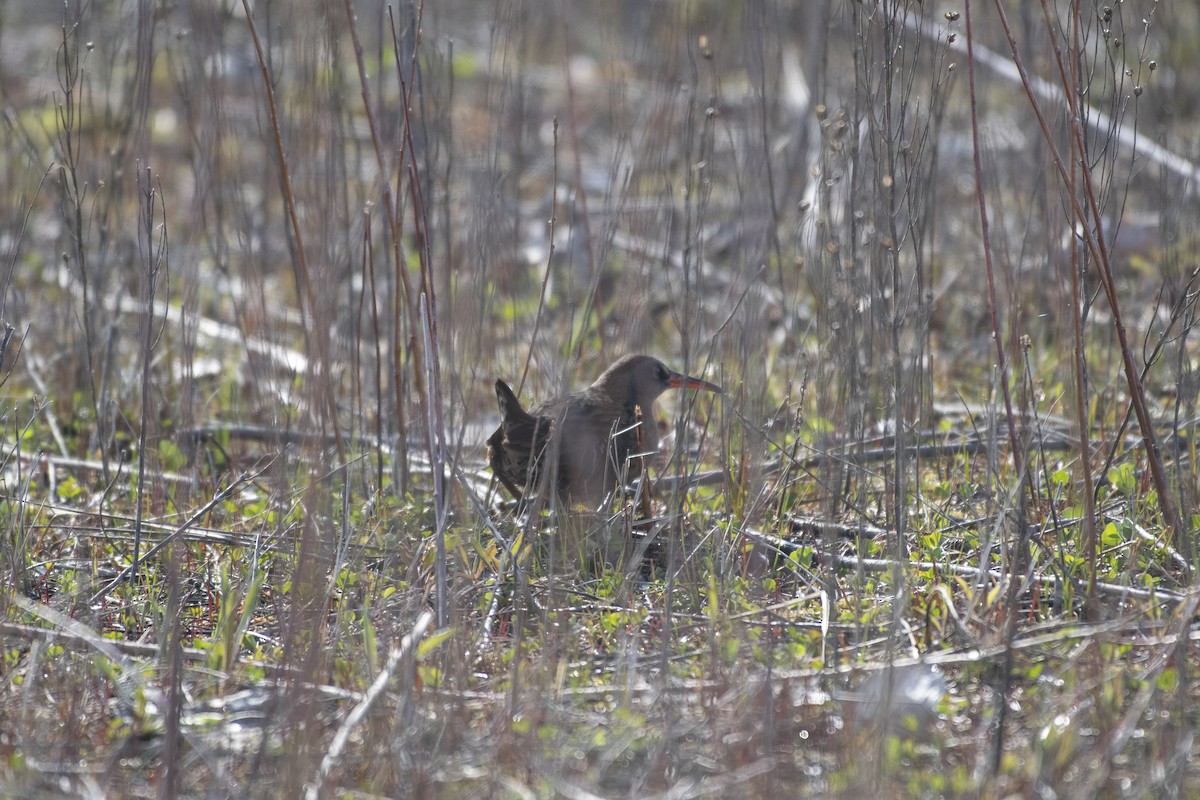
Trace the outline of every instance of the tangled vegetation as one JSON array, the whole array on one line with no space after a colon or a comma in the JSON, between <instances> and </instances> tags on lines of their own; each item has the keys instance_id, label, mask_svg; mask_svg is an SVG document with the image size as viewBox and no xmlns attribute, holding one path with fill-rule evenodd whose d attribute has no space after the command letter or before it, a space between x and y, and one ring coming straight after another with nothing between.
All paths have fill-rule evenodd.
<instances>
[{"instance_id":1,"label":"tangled vegetation","mask_svg":"<svg viewBox=\"0 0 1200 800\"><path fill-rule=\"evenodd\" d=\"M1200 793L1197 631L1200 476L1196 464L1197 131L1200 12L1192 3L795 3L305 2L0 4L0 380L2 384L0 793L7 796L404 797L1183 797ZM660 450L647 476L598 507L548 502L514 508L488 469L483 445L498 423L493 383L502 377L526 405L586 384L627 353L648 353L725 393L668 392L659 402Z\"/></svg>"}]
</instances>

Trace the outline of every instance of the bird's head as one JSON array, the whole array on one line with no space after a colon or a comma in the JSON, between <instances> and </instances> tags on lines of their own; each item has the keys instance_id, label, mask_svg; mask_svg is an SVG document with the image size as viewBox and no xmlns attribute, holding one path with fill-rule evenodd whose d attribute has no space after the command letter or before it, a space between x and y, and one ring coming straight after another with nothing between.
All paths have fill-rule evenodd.
<instances>
[{"instance_id":1,"label":"bird's head","mask_svg":"<svg viewBox=\"0 0 1200 800\"><path fill-rule=\"evenodd\" d=\"M713 383L671 370L656 358L646 355L630 355L620 359L607 369L593 384L593 388L610 397L626 397L647 408L665 391L672 388L690 388L722 393L722 389Z\"/></svg>"}]
</instances>

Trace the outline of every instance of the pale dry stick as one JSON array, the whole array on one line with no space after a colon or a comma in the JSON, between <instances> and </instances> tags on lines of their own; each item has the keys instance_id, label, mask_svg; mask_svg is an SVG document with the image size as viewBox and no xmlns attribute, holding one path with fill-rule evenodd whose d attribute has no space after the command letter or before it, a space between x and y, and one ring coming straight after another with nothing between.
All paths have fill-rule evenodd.
<instances>
[{"instance_id":1,"label":"pale dry stick","mask_svg":"<svg viewBox=\"0 0 1200 800\"><path fill-rule=\"evenodd\" d=\"M0 339L0 370L5 363L9 364L8 369L0 377L0 387L6 384L15 368L16 361L21 353L23 344L30 332L28 324L11 359L7 358L8 349L16 329L11 323L3 323L3 335Z\"/></svg>"},{"instance_id":2,"label":"pale dry stick","mask_svg":"<svg viewBox=\"0 0 1200 800\"><path fill-rule=\"evenodd\" d=\"M412 94L417 89L420 64L418 57L421 41L421 23L424 7L424 0L418 0L413 21L414 41L410 62L411 85L405 81L398 57L396 63L397 75L404 101L402 105L402 115L404 122L402 133L403 146L408 152L406 170L409 179L407 184L413 225L413 236L423 288L426 297L425 310L428 314L428 322L414 321L429 326L434 344L438 341L437 295L434 279L431 247L428 234L429 227L427 206L424 197L424 189L417 161L417 151L412 132L413 124L411 116ZM440 383L440 362L437 351L433 352L435 360L429 369ZM399 39L390 7L394 49L399 54ZM440 418L440 407L436 411Z\"/></svg>"},{"instance_id":3,"label":"pale dry stick","mask_svg":"<svg viewBox=\"0 0 1200 800\"><path fill-rule=\"evenodd\" d=\"M1182 178L1187 192L1194 193L1200 188L1200 165L1162 146L1153 140L1138 136L1137 132L1114 124L1110 114L1089 106L1086 125L1100 134L1114 137L1117 143ZM1065 103L1062 91L1051 82L1038 76L1025 74L1022 68L993 51L974 42L970 59L1015 84L1024 84L1026 90L1046 103ZM924 36L936 41L944 38L936 23L905 15L903 24L918 31ZM957 39L945 42L951 50L964 54L968 52L967 43Z\"/></svg>"},{"instance_id":4,"label":"pale dry stick","mask_svg":"<svg viewBox=\"0 0 1200 800\"><path fill-rule=\"evenodd\" d=\"M78 18L69 31L64 17L56 62L56 69L62 100L56 104L56 140L61 152L60 182L68 240L71 244L82 296L82 313L76 313L77 321L83 331L89 393L88 399L96 426L92 434L94 445L104 421L101 399L101 390L96 383L97 376L103 376L96 359L95 326L98 315L92 312L99 308L88 265L88 251L83 209L88 189L86 182L81 184L81 135L77 129L82 111L79 83L83 80L80 52L80 23ZM107 478L109 449L103 446L100 450Z\"/></svg>"},{"instance_id":5,"label":"pale dry stick","mask_svg":"<svg viewBox=\"0 0 1200 800\"><path fill-rule=\"evenodd\" d=\"M424 0L418 0L413 21L413 45L409 63L411 83L405 80L400 57L400 37L396 26L394 9L389 5L388 12L393 48L396 58L396 73L402 99L401 112L403 123L401 128L402 152L408 156L397 176L398 182L402 173L408 176L407 186L414 227L413 237L419 262L418 266L424 290L429 299L430 325L433 342L437 344L437 305L432 272L432 257L427 235L428 226L427 213L417 160L417 151L412 134L411 108L419 69L418 53L420 49ZM421 309L410 307L413 327L421 327ZM425 404L432 402L428 387L419 387L418 395ZM432 365L432 373L440 383L440 359ZM414 375L419 384L423 365L415 364ZM400 260L397 264L398 269L404 265L403 249L399 249ZM435 410L440 420L441 410L439 405Z\"/></svg>"},{"instance_id":6,"label":"pale dry stick","mask_svg":"<svg viewBox=\"0 0 1200 800\"><path fill-rule=\"evenodd\" d=\"M385 664L370 687L359 702L351 711L335 735L326 754L322 760L315 780L306 787L306 800L318 800L325 782L331 774L347 744L351 734L364 720L373 705L384 692L393 674L412 652L415 666L415 648L427 632L434 618L433 612L426 610L421 614L413 628L401 641L398 646L393 647ZM412 679L410 674L409 685L404 688L406 697L412 685Z\"/></svg>"},{"instance_id":7,"label":"pale dry stick","mask_svg":"<svg viewBox=\"0 0 1200 800\"><path fill-rule=\"evenodd\" d=\"M113 663L119 665L124 669L133 665L132 656L122 652L117 643L108 640L79 620L72 618L45 604L30 600L17 591L10 595L10 601L19 608L29 614L37 617L54 626L68 638L85 643ZM126 674L142 683L142 679L138 670L127 670ZM157 653L159 648L154 648Z\"/></svg>"},{"instance_id":8,"label":"pale dry stick","mask_svg":"<svg viewBox=\"0 0 1200 800\"><path fill-rule=\"evenodd\" d=\"M1019 637L1008 646L1002 643L973 645L961 648L899 658L893 661L853 662L831 666L778 669L772 674L771 683L780 685L806 679L826 680L837 676L874 674L882 671L918 665L980 665L997 658L1010 648L1020 652L1033 651L1035 656L1047 645L1095 639L1138 646L1192 643L1200 642L1200 631L1164 634L1151 641L1139 632L1127 633L1131 628L1127 621L1118 619L1109 622L1070 624L1054 630ZM610 703L614 697L638 697L656 703L666 696L686 700L698 697L712 697L712 692L730 689L729 678L678 679L665 685L645 683L634 685L591 685L583 687L566 687L558 690L559 699L595 699ZM426 689L430 695L445 699L476 704L505 702L511 697L507 691Z\"/></svg>"},{"instance_id":9,"label":"pale dry stick","mask_svg":"<svg viewBox=\"0 0 1200 800\"><path fill-rule=\"evenodd\" d=\"M558 183L559 125L557 115L553 119L553 138L551 168L551 212L548 224L548 250L543 278L540 289L538 307L534 317L533 329L522 372L516 387L518 396L523 388L529 371L533 350L536 345L538 334L543 317L556 247L555 234L557 219L557 187Z\"/></svg>"},{"instance_id":10,"label":"pale dry stick","mask_svg":"<svg viewBox=\"0 0 1200 800\"><path fill-rule=\"evenodd\" d=\"M252 471L245 471L228 486L218 492L201 508L161 541L145 553L141 560L148 560L170 543L177 540L214 507L231 497L234 491L243 484L254 480L274 462L273 458L260 468ZM130 576L133 565L125 568L102 589L90 598L89 605L95 604L116 586Z\"/></svg>"},{"instance_id":11,"label":"pale dry stick","mask_svg":"<svg viewBox=\"0 0 1200 800\"><path fill-rule=\"evenodd\" d=\"M94 649L118 664L131 665L134 659L160 659L164 651L157 645L131 641L107 639L77 620L41 603L31 600L18 594L16 604L28 613L56 626L55 628L42 628L31 625L0 622L0 635L30 641L35 641L58 645L65 649L78 650ZM297 685L316 691L328 698L359 700L363 694L332 686L312 683L299 679L299 671L294 668L252 659L238 661L245 666L262 671L264 675L277 680L299 680ZM211 656L211 651L197 648L182 648L182 657L191 663L204 664ZM229 677L227 673L215 673L219 677Z\"/></svg>"},{"instance_id":12,"label":"pale dry stick","mask_svg":"<svg viewBox=\"0 0 1200 800\"><path fill-rule=\"evenodd\" d=\"M7 313L7 303L8 295L20 256L22 244L32 216L34 212L36 199L42 192L44 186L51 173L57 169L59 165L53 161L43 174L32 196L27 204L18 230L12 240L9 263L3 281L3 285L0 289L0 318L4 318ZM50 274L53 270L43 271Z\"/></svg>"},{"instance_id":13,"label":"pale dry stick","mask_svg":"<svg viewBox=\"0 0 1200 800\"><path fill-rule=\"evenodd\" d=\"M434 483L438 625L443 628L447 622L448 581L445 542L445 532L447 520L447 500L444 490L446 457L443 384L442 380L436 285L432 251L428 235L429 225L427 208L412 130L413 125L410 113L412 92L416 89L419 63L417 57L420 46L421 22L425 0L419 0L416 9L414 43L411 62L412 86L407 86L397 59L397 74L406 100L403 105L403 142L408 151L407 168L414 237L423 287L420 298L420 324L424 344L425 392L423 397L428 418L428 447L432 463ZM393 20L393 40L398 51L399 46Z\"/></svg>"},{"instance_id":14,"label":"pale dry stick","mask_svg":"<svg viewBox=\"0 0 1200 800\"><path fill-rule=\"evenodd\" d=\"M360 312L369 297L369 306L372 329L371 339L373 346L374 399L376 410L374 423L375 433L375 464L377 485L382 491L384 470L384 458L383 437L384 416L381 412L384 407L384 385L383 370L384 356L382 348L382 329L379 311L379 294L376 276L374 250L370 232L370 213L363 213L366 220L363 233L363 282L370 289L365 289L360 296ZM406 479L401 487L401 494L407 489ZM398 429L403 430L402 424Z\"/></svg>"},{"instance_id":15,"label":"pale dry stick","mask_svg":"<svg viewBox=\"0 0 1200 800\"><path fill-rule=\"evenodd\" d=\"M815 447L801 443L791 451L769 436L765 436L768 446L782 453L782 457L763 462L760 469L768 476L784 469L799 469L807 473L831 463L860 467L893 459L894 451L889 447L880 447L858 452L840 451L822 451ZM972 456L989 452L990 446L978 437L947 444L921 444L908 446L909 456L918 458L949 457L960 455ZM661 476L655 483L656 491L672 491L677 484L689 487L720 485L726 481L728 470L718 469L698 472L679 481L674 475ZM1049 438L1036 442L1042 450L1059 452L1071 450L1074 446L1066 439ZM740 422L759 433L766 434L765 430L735 412ZM815 454L802 458L794 452L801 446ZM1133 438L1134 443L1142 440Z\"/></svg>"},{"instance_id":16,"label":"pale dry stick","mask_svg":"<svg viewBox=\"0 0 1200 800\"><path fill-rule=\"evenodd\" d=\"M977 107L973 50L973 33L971 25L971 6L969 0L965 4L966 45L968 56L968 93L973 164L983 252L992 335L996 348L1001 390L1005 408L1008 432L1008 437L1018 481L1023 483L1025 479L1025 456L1018 446L1016 424L1009 385L1009 369L1002 334L1002 323L999 316L999 303L995 283L988 211L984 188L983 171Z\"/></svg>"},{"instance_id":17,"label":"pale dry stick","mask_svg":"<svg viewBox=\"0 0 1200 800\"><path fill-rule=\"evenodd\" d=\"M136 694L160 703L163 698L157 686L149 684L142 669L138 668L132 657L126 654L116 642L109 641L87 625L43 603L30 600L18 592L11 592L9 598L14 605L31 615L39 618L52 625L69 640L84 643L120 669L119 677L109 682L117 698L127 710L136 704ZM136 684L137 692L131 691L129 683ZM27 686L34 686L37 682L28 682Z\"/></svg>"},{"instance_id":18,"label":"pale dry stick","mask_svg":"<svg viewBox=\"0 0 1200 800\"><path fill-rule=\"evenodd\" d=\"M928 561L905 561L899 564L893 559L883 559L854 556L834 556L832 560L838 566L872 572L888 572L898 567L978 579L981 586L989 580L1000 582L1011 579L1013 576L998 569L981 569L977 567ZM1097 592L1115 599L1129 599L1149 602L1170 603L1180 603L1189 598L1187 594L1161 589L1149 590L1109 583L1097 582ZM747 528L742 531L747 537L770 547L783 554L789 554L798 550L800 545L773 535ZM1056 588L1077 582L1063 579L1055 575L1034 575L1022 582L1019 586L1034 585ZM867 527L868 531L887 532L883 529Z\"/></svg>"},{"instance_id":19,"label":"pale dry stick","mask_svg":"<svg viewBox=\"0 0 1200 800\"><path fill-rule=\"evenodd\" d=\"M1176 671L1180 662L1181 643L1189 640L1200 603L1200 592L1194 589L1189 592L1186 604L1176 609L1173 630L1159 652L1155 653L1148 666L1137 678L1141 684L1139 691L1128 705L1122 717L1102 741L1103 759L1089 759L1089 766L1094 765L1080 781L1078 789L1074 789L1066 796L1083 800L1100 796L1103 783L1109 778L1115 762L1131 739L1144 730L1145 714L1152 700L1163 691L1160 680L1166 670ZM1186 749L1177 755L1191 761L1190 745L1183 745ZM1182 735L1176 741L1192 742L1192 736Z\"/></svg>"},{"instance_id":20,"label":"pale dry stick","mask_svg":"<svg viewBox=\"0 0 1200 800\"><path fill-rule=\"evenodd\" d=\"M768 756L705 779L688 779L682 780L668 791L644 796L646 800L691 800L715 796L756 796L762 790L748 783L754 779L769 775L779 769L779 762L775 756ZM742 790L736 789L739 785L743 786ZM557 788L563 789L561 782Z\"/></svg>"},{"instance_id":21,"label":"pale dry stick","mask_svg":"<svg viewBox=\"0 0 1200 800\"><path fill-rule=\"evenodd\" d=\"M1082 465L1083 496L1083 555L1088 573L1088 599L1090 611L1094 613L1095 587L1099 549L1099 539L1097 535L1096 499L1092 468L1088 410L1089 402L1087 394L1087 366L1083 322L1085 312L1082 306L1082 288L1080 282L1080 270L1076 268L1079 253L1077 236L1071 238L1071 256L1068 267L1070 275L1072 331L1073 335L1072 358L1076 388L1074 402L1079 444L1079 458ZM1068 193L1073 196L1077 193L1076 179L1077 174L1073 169L1069 176ZM1123 426L1117 440L1124 432ZM1112 451L1116 453L1116 441Z\"/></svg>"},{"instance_id":22,"label":"pale dry stick","mask_svg":"<svg viewBox=\"0 0 1200 800\"><path fill-rule=\"evenodd\" d=\"M601 354L607 349L605 326L601 318L598 300L600 277L596 254L596 245L591 227L591 217L588 205L588 194L582 160L584 149L578 127L579 106L572 74L573 57L563 59L567 131L573 155L575 198L578 207L573 215L578 219L581 227L590 283L580 322L578 340L572 348L569 341L567 351L572 352L576 364L581 360L588 322L594 314L596 318L596 328ZM560 15L562 26L562 43L569 45L578 39L569 32L568 20L572 17L568 12ZM563 1L562 6L565 12L569 4ZM551 191L556 192L558 188L552 186Z\"/></svg>"},{"instance_id":23,"label":"pale dry stick","mask_svg":"<svg viewBox=\"0 0 1200 800\"><path fill-rule=\"evenodd\" d=\"M10 448L9 452L22 460L30 463L43 462L60 469L74 469L101 472L105 469L103 463L97 460L69 457L55 456L39 452L32 455L15 454L11 449L16 443L10 443L0 436L0 449ZM159 472L154 475L155 479L163 482L184 485L192 485L195 481L189 477L175 473ZM112 473L112 479L132 476L132 467L127 461L117 466L116 471Z\"/></svg>"},{"instance_id":24,"label":"pale dry stick","mask_svg":"<svg viewBox=\"0 0 1200 800\"><path fill-rule=\"evenodd\" d=\"M445 458L443 422L440 413L440 384L433 371L436 360L433 350L431 321L427 297L423 291L420 297L423 340L426 353L425 364L427 385L436 396L426 404L427 418L427 429L433 478L435 521L434 537L436 550L436 589L437 619L439 628L446 625L448 589L447 561L445 538L447 515L444 481Z\"/></svg>"},{"instance_id":25,"label":"pale dry stick","mask_svg":"<svg viewBox=\"0 0 1200 800\"><path fill-rule=\"evenodd\" d=\"M555 794L560 795L570 800L606 800L603 796L595 794L580 786L573 784L567 782L561 778L554 778L554 784Z\"/></svg>"},{"instance_id":26,"label":"pale dry stick","mask_svg":"<svg viewBox=\"0 0 1200 800\"><path fill-rule=\"evenodd\" d=\"M1157 537L1152 534L1141 525L1136 523L1132 523L1132 528L1137 537L1151 546L1156 549L1161 548L1164 553L1177 565L1186 570L1190 568L1189 562L1173 547L1165 541L1161 541L1161 537Z\"/></svg>"},{"instance_id":27,"label":"pale dry stick","mask_svg":"<svg viewBox=\"0 0 1200 800\"><path fill-rule=\"evenodd\" d=\"M123 657L134 658L156 659L160 657L162 651L158 645L103 638L89 628L62 627L50 629L15 623L0 623L0 636L17 638L29 641L39 641L71 648L95 647L97 642L103 643L104 648L103 653L112 658L110 647ZM196 663L204 663L208 658L211 651L194 648L183 648L183 658ZM37 614L46 619L44 611ZM24 602L33 603L26 598L21 597ZM63 618L76 622L73 618L63 616Z\"/></svg>"},{"instance_id":28,"label":"pale dry stick","mask_svg":"<svg viewBox=\"0 0 1200 800\"><path fill-rule=\"evenodd\" d=\"M44 500L31 500L26 496L0 492L0 501L8 502L17 508L49 512L58 517L89 518L95 517L110 525L125 524L132 526L132 518L125 515L88 510L59 503L51 503ZM236 534L231 532L193 526L189 529L191 542L217 546L243 546L249 543L249 535ZM174 532L176 526L152 521L145 521L143 525L144 531L165 532ZM114 527L102 529L105 536L115 538L127 538L128 534ZM74 530L88 532L81 525Z\"/></svg>"},{"instance_id":29,"label":"pale dry stick","mask_svg":"<svg viewBox=\"0 0 1200 800\"><path fill-rule=\"evenodd\" d=\"M304 240L292 189L289 163L285 154L273 83L267 64L267 60L260 40L249 0L243 0L242 4L248 29L254 46L263 82L275 147L286 209L295 247L295 257L292 261L297 293L299 297L303 329L307 332L310 328L309 322L315 313L311 306L313 295Z\"/></svg>"},{"instance_id":30,"label":"pale dry stick","mask_svg":"<svg viewBox=\"0 0 1200 800\"><path fill-rule=\"evenodd\" d=\"M24 360L27 372L37 389L48 400L40 407L45 415L50 432L53 439L58 447L62 457L67 458L70 452L57 421L57 417L52 410L52 405L49 401L51 394L43 379L35 362L41 362L35 355Z\"/></svg>"},{"instance_id":31,"label":"pale dry stick","mask_svg":"<svg viewBox=\"0 0 1200 800\"><path fill-rule=\"evenodd\" d=\"M248 355L261 356L288 373L303 373L309 369L309 359L301 352L272 342L264 338L251 336L236 326L186 311L181 307L168 302L155 302L149 306L139 299L123 293L119 295L114 294L105 298L106 307L115 308L118 315L133 314L150 314L162 318L165 324L194 326L197 335L211 341L242 346Z\"/></svg>"},{"instance_id":32,"label":"pale dry stick","mask_svg":"<svg viewBox=\"0 0 1200 800\"><path fill-rule=\"evenodd\" d=\"M479 518L488 529L504 551L500 568L496 573L492 586L492 599L482 625L482 649L487 647L491 640L493 624L499 613L501 590L501 584L511 572L523 579L522 571L517 554L513 550L512 545L498 530L490 517L484 504L479 498L473 488L471 478L456 464L451 464L450 468L454 476L459 482ZM492 486L489 480L488 491Z\"/></svg>"},{"instance_id":33,"label":"pale dry stick","mask_svg":"<svg viewBox=\"0 0 1200 800\"><path fill-rule=\"evenodd\" d=\"M30 625L0 622L0 635L61 646L65 649L84 651L91 647L112 661L123 666L133 666L135 659L160 659L164 651L159 645L105 638L86 625L44 604L16 595L15 604L28 613L56 626L55 628L41 628ZM246 658L238 663L260 671L274 680L296 680L298 686L315 691L328 698L358 700L364 694L332 686L304 681L296 668ZM194 648L182 648L182 657L190 663L203 664L211 657L211 651ZM228 673L215 673L219 677L228 677ZM138 669L127 674L137 677Z\"/></svg>"},{"instance_id":34,"label":"pale dry stick","mask_svg":"<svg viewBox=\"0 0 1200 800\"><path fill-rule=\"evenodd\" d=\"M405 102L403 106L403 142L408 151L407 172L413 224L423 288L420 295L419 320L424 345L425 393L423 397L427 416L427 443L433 470L435 518L437 604L437 620L439 628L447 624L448 581L445 536L448 515L447 500L444 489L446 456L442 385L439 346L437 301L431 247L429 242L427 208L417 162L417 153L412 134L412 121L410 116L411 94L416 84L420 23L425 3L421 0L417 7L415 27L417 32L412 57L413 86L406 86L397 60L397 72ZM398 51L398 44L393 21L393 39Z\"/></svg>"},{"instance_id":35,"label":"pale dry stick","mask_svg":"<svg viewBox=\"0 0 1200 800\"><path fill-rule=\"evenodd\" d=\"M138 230L139 244L144 237L145 253L145 279L142 285L144 302L149 310L142 321L139 427L137 446L137 468L135 482L135 504L133 556L130 568L132 582L136 582L139 563L145 504L144 499L146 463L146 439L151 420L155 415L151 403L156 394L153 390L152 373L152 354L160 339L164 327L155 328L154 299L158 292L160 273L168 270L167 253L167 225L161 224L156 231L154 223L156 198L165 221L166 215L165 204L160 185L156 188L150 168L146 167L144 175L139 163L136 175L139 192L139 208L142 224Z\"/></svg>"},{"instance_id":36,"label":"pale dry stick","mask_svg":"<svg viewBox=\"0 0 1200 800\"><path fill-rule=\"evenodd\" d=\"M514 777L507 775L501 774L496 776L496 779L501 786L508 790L520 800L537 800L538 795Z\"/></svg>"},{"instance_id":37,"label":"pale dry stick","mask_svg":"<svg viewBox=\"0 0 1200 800\"><path fill-rule=\"evenodd\" d=\"M978 97L976 89L973 52L974 42L970 0L964 0L964 15L968 61L968 90L973 168L983 250L992 335L997 353L1000 387L1005 409L1008 436L1016 479L1012 493L1013 507L1019 515L1018 532L1015 539L1015 558L1007 565L1009 580L1007 588L1008 602L1014 609L1020 588L1017 578L1022 571L1029 570L1025 578L1030 577L1033 561L1030 557L1024 514L1026 506L1025 493L1027 487L1032 491L1025 455L1018 446L1017 432L1011 397L1010 379L995 281L987 202L985 194L978 115ZM1006 644L1003 669L991 748L990 776L998 775L1004 746L1009 705L1007 701L1012 689L1013 651L1009 646L1016 636L1018 615L1010 612L1004 618L1002 639Z\"/></svg>"}]
</instances>

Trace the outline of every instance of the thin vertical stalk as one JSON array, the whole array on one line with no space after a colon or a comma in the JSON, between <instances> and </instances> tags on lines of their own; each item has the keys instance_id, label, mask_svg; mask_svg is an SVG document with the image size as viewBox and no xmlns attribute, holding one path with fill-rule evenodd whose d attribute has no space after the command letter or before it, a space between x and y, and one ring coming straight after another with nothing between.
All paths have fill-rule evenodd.
<instances>
[{"instance_id":1,"label":"thin vertical stalk","mask_svg":"<svg viewBox=\"0 0 1200 800\"><path fill-rule=\"evenodd\" d=\"M423 292L420 297L427 386L438 396L426 404L428 440L430 444L430 462L432 471L435 507L435 524L434 535L436 551L436 604L438 627L444 629L447 620L448 583L445 540L447 512L444 494L444 436L441 412L440 384L433 374L436 341L427 297Z\"/></svg>"},{"instance_id":2,"label":"thin vertical stalk","mask_svg":"<svg viewBox=\"0 0 1200 800\"><path fill-rule=\"evenodd\" d=\"M154 393L152 389L152 354L162 330L155 331L154 307L159 285L160 271L165 263L166 249L166 226L162 225L156 239L155 222L155 205L163 203L161 193L155 190L153 178L149 166L143 171L139 165L137 177L141 215L138 238L144 237L146 264L142 285L141 368L141 404L139 421L134 536L130 581L136 583L139 562L145 503L144 493L147 452L147 432L156 416L152 408Z\"/></svg>"},{"instance_id":3,"label":"thin vertical stalk","mask_svg":"<svg viewBox=\"0 0 1200 800\"><path fill-rule=\"evenodd\" d=\"M964 19L968 57L968 93L973 151L972 156L986 276L992 335L996 348L999 371L999 381L1004 401L1009 441L1015 469L1019 480L1023 480L1025 472L1024 455L1018 446L1009 382L1009 369L1002 334L1002 324L999 314L999 304L996 292L989 220L984 188L984 182L979 135L978 111L973 50L973 30L971 22L971 0L966 0L964 6Z\"/></svg>"},{"instance_id":4,"label":"thin vertical stalk","mask_svg":"<svg viewBox=\"0 0 1200 800\"><path fill-rule=\"evenodd\" d=\"M1084 511L1082 523L1083 529L1083 555L1087 573L1087 603L1090 613L1095 613L1098 554L1098 538L1096 534L1096 507L1092 471L1088 407L1087 363L1083 325L1082 287L1080 282L1078 238L1071 236L1071 255L1068 266L1071 295L1071 317L1073 339L1072 356L1075 386L1074 411L1077 420L1080 461L1082 469ZM1073 161L1073 167L1068 176L1067 190L1069 195L1076 196L1078 190L1077 179L1078 165L1082 163L1082 154L1077 153Z\"/></svg>"},{"instance_id":5,"label":"thin vertical stalk","mask_svg":"<svg viewBox=\"0 0 1200 800\"><path fill-rule=\"evenodd\" d=\"M310 375L314 374L311 356L314 338L319 368L319 380L316 388L320 398L319 407L323 409L331 426L340 461L345 462L346 455L332 383L328 330L314 325L316 311L313 307L314 295L303 236L293 189L289 164L284 146L273 84L262 45L248 0L243 0L247 26L253 42L264 85L276 155L280 172L281 189L296 252L291 260L300 308L302 329L309 358Z\"/></svg>"},{"instance_id":6,"label":"thin vertical stalk","mask_svg":"<svg viewBox=\"0 0 1200 800\"><path fill-rule=\"evenodd\" d=\"M1003 753L1014 657L1011 644L1016 631L1017 610L1015 602L1020 583L1018 576L1025 567L1026 558L1025 547L1026 540L1024 506L1024 491L1027 473L1024 452L1019 448L1011 397L1009 371L1003 339L998 297L996 293L991 241L979 136L978 109L973 50L974 30L972 24L970 0L964 0L964 21L967 43L970 122L973 149L972 156L988 292L988 301L993 339L995 343L998 361L998 380L1005 407L1008 437L1017 481L1013 495L1018 509L1015 534L1018 544L1014 557L1009 559L1008 593L1007 612L1003 620L1003 640L1009 645L1005 648L1000 690L995 705L996 715L990 763L991 774L998 774ZM1003 508L1000 514L1008 514Z\"/></svg>"},{"instance_id":7,"label":"thin vertical stalk","mask_svg":"<svg viewBox=\"0 0 1200 800\"><path fill-rule=\"evenodd\" d=\"M399 432L400 450L394 467L399 469L398 489L401 494L407 491L408 470L406 440L404 435L406 414L400 384L403 371L401 337L400 333L405 310L410 321L415 321L417 313L413 300L413 291L404 262L401 246L402 219L391 184L393 167L385 153L374 103L371 98L369 79L356 20L350 0L345 0L344 5L360 82L361 95L379 176L379 187L389 228L392 261L396 279L394 283L391 353L393 359L392 378L395 389L396 423ZM392 19L392 39L397 65L400 61L400 53L394 23ZM401 173L404 168L406 149L400 146L397 156ZM423 396L424 382L419 374L415 380L419 396ZM402 91L402 103L407 109L408 95ZM372 291L374 295L374 269L371 267ZM389 20L392 12L389 6Z\"/></svg>"},{"instance_id":8,"label":"thin vertical stalk","mask_svg":"<svg viewBox=\"0 0 1200 800\"><path fill-rule=\"evenodd\" d=\"M1079 229L1097 266L1097 270L1112 316L1132 405L1139 424L1150 470L1168 532L1175 537L1177 547L1183 550L1187 543L1181 540L1186 534L1169 490L1152 421L1147 408L1144 387L1133 356L1121 310L1103 231L1103 221L1090 171L1085 167L1080 170L1087 208L1076 193L1067 195L1073 218L1081 223ZM1069 183L1067 168L1055 144L1051 130L1034 93L1002 3L996 0L994 4L1032 110L1038 121L1060 180ZM1068 109L1068 132L1074 143L1074 153L1084 153L1084 132L1078 105L1080 101L1074 90L1057 36L1058 24L1051 19L1051 12L1043 0L1042 7L1046 25L1046 34L1050 37L1062 84L1062 97Z\"/></svg>"},{"instance_id":9,"label":"thin vertical stalk","mask_svg":"<svg viewBox=\"0 0 1200 800\"><path fill-rule=\"evenodd\" d=\"M519 395L527 378L533 352L544 315L553 261L556 249L555 238L557 219L557 197L559 142L559 118L553 117L553 138L551 168L551 212L548 224L548 249L544 273L540 288L538 307L534 317L532 333L530 337L530 345L527 350L524 364L516 390Z\"/></svg>"}]
</instances>

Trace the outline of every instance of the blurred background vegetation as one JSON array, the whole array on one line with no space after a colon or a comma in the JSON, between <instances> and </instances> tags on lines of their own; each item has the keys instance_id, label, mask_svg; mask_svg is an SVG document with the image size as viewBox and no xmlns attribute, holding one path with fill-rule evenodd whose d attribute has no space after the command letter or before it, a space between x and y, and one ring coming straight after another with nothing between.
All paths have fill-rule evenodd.
<instances>
[{"instance_id":1,"label":"blurred background vegetation","mask_svg":"<svg viewBox=\"0 0 1200 800\"><path fill-rule=\"evenodd\" d=\"M1200 11L1194 3L1122 2L552 2L65 2L0 2L0 367L4 595L0 783L12 796L709 796L1187 796L1198 791L1194 626L1197 511L1195 321L1200 90ZM669 449L652 514L523 519L508 512L484 467L483 443L497 421L492 381L506 378L526 403L588 383L618 356L641 351L726 387L722 399L667 395L661 409ZM624 558L594 557L597 536L625 547Z\"/></svg>"}]
</instances>

